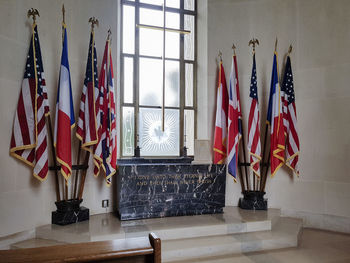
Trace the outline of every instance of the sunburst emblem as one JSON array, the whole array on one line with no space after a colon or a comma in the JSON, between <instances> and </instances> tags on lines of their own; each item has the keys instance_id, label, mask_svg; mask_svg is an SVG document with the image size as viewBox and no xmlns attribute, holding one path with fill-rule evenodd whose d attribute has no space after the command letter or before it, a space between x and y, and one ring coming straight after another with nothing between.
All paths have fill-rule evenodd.
<instances>
[{"instance_id":1,"label":"sunburst emblem","mask_svg":"<svg viewBox=\"0 0 350 263\"><path fill-rule=\"evenodd\" d=\"M178 120L177 116L175 112L167 112L165 115L164 131L162 131L161 114L158 114L153 111L142 112L142 127L143 125L141 140L141 149L142 155L170 155L177 151L176 134L176 130L178 126Z\"/></svg>"}]
</instances>

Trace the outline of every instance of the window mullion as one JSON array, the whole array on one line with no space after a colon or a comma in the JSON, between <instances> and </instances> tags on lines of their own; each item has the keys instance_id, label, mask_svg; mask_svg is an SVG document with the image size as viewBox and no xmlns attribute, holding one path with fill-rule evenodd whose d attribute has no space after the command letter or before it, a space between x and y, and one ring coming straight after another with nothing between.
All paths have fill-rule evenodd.
<instances>
[{"instance_id":1,"label":"window mullion","mask_svg":"<svg viewBox=\"0 0 350 263\"><path fill-rule=\"evenodd\" d=\"M134 0L136 1L135 12L135 50L134 69L134 104L135 108L134 115L135 113L134 124L134 146L136 147L140 145L138 145L139 123L139 39L139 29L136 25L139 24L139 19L140 15L139 6L138 4L139 0Z\"/></svg>"},{"instance_id":2,"label":"window mullion","mask_svg":"<svg viewBox=\"0 0 350 263\"><path fill-rule=\"evenodd\" d=\"M180 33L180 86L180 123L179 127L180 131L179 130L180 138L180 155L183 155L184 139L184 117L185 97L185 74L184 53L184 35ZM181 12L180 17L180 28L184 28L184 13ZM180 0L180 9L183 10L184 8L184 0Z\"/></svg>"}]
</instances>

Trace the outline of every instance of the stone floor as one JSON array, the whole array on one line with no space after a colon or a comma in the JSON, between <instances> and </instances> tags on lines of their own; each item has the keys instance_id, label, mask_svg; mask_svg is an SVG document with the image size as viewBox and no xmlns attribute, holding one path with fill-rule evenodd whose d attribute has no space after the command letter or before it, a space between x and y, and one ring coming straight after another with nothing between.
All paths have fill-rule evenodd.
<instances>
[{"instance_id":1,"label":"stone floor","mask_svg":"<svg viewBox=\"0 0 350 263\"><path fill-rule=\"evenodd\" d=\"M311 229L303 229L303 232L297 248L291 248L276 250L239 254L229 256L187 261L181 261L181 263L226 263L290 263L302 263L306 262L329 263L350 263L350 235L340 233Z\"/></svg>"}]
</instances>

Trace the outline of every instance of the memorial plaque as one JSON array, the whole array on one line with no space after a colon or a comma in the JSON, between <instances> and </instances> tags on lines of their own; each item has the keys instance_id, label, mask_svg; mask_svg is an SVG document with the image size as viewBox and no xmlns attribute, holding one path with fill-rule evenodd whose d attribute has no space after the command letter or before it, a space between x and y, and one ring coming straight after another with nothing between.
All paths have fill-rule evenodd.
<instances>
[{"instance_id":1,"label":"memorial plaque","mask_svg":"<svg viewBox=\"0 0 350 263\"><path fill-rule=\"evenodd\" d=\"M114 184L117 189L117 211L121 220L125 220L158 217L207 214L218 213L222 213L225 205L225 193L226 171L225 165L209 165L199 164L193 165L189 163L171 163L164 160L160 163L157 163L153 160L146 163L137 163L118 161L118 175L116 176L117 182Z\"/></svg>"}]
</instances>

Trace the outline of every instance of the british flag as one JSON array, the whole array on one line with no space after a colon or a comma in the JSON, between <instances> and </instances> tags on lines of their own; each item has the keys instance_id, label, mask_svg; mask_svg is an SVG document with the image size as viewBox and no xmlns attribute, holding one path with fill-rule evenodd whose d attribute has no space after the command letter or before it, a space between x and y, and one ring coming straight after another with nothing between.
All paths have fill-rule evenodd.
<instances>
[{"instance_id":1,"label":"british flag","mask_svg":"<svg viewBox=\"0 0 350 263\"><path fill-rule=\"evenodd\" d=\"M115 102L115 96L112 58L110 45L110 41L107 39L103 58L101 71L99 77L99 88L98 109L98 113L97 117L99 126L98 129L98 142L95 147L94 151L95 161L94 175L98 176L101 166L105 173L107 186L111 184L111 178L116 171L117 151L116 117Z\"/></svg>"},{"instance_id":2,"label":"british flag","mask_svg":"<svg viewBox=\"0 0 350 263\"><path fill-rule=\"evenodd\" d=\"M39 39L37 25L34 23L32 27L32 35L26 63L25 71L21 90L15 115L10 148L10 153L13 157L17 158L33 168L33 173L34 177L42 181L47 177L48 171L48 158L47 135L45 116L49 115L49 110L45 80Z\"/></svg>"},{"instance_id":3,"label":"british flag","mask_svg":"<svg viewBox=\"0 0 350 263\"><path fill-rule=\"evenodd\" d=\"M295 101L293 78L291 65L291 61L288 55L287 58L282 86L281 85L282 94L284 94L283 116L286 135L286 159L285 164L290 168L298 175L299 175L298 161L299 157L299 141L297 129L297 119Z\"/></svg>"},{"instance_id":4,"label":"british flag","mask_svg":"<svg viewBox=\"0 0 350 263\"><path fill-rule=\"evenodd\" d=\"M253 56L253 63L251 79L250 90L250 96L249 94L250 102L250 109L248 123L248 149L250 156L250 166L256 176L260 177L260 169L261 153L261 149L259 121L259 107L258 98L257 81L256 68L255 53Z\"/></svg>"},{"instance_id":5,"label":"british flag","mask_svg":"<svg viewBox=\"0 0 350 263\"><path fill-rule=\"evenodd\" d=\"M240 106L240 98L238 77L238 73L236 55L232 56L232 63L230 76L229 97L228 122L228 171L233 177L236 182L237 174L238 156L239 142L241 138L242 134L242 116Z\"/></svg>"},{"instance_id":6,"label":"british flag","mask_svg":"<svg viewBox=\"0 0 350 263\"><path fill-rule=\"evenodd\" d=\"M79 113L79 117L77 127L76 135L82 143L82 148L88 151L93 152L92 146L96 144L98 140L97 127L98 127L96 118L97 112L96 105L96 100L99 94L98 84L97 67L97 61L95 45L94 36L94 32L91 30L89 49L84 85L81 97Z\"/></svg>"}]
</instances>

